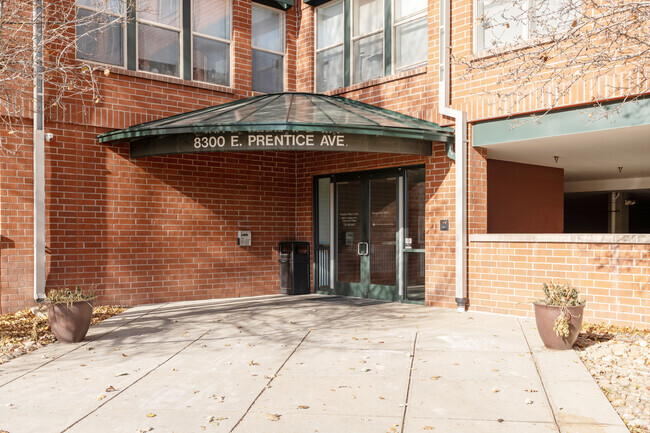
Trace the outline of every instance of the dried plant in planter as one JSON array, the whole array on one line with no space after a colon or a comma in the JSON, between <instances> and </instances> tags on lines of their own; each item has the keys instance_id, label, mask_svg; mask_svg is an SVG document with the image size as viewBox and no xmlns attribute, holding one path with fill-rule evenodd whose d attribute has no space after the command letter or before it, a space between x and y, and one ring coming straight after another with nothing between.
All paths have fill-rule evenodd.
<instances>
[{"instance_id":1,"label":"dried plant in planter","mask_svg":"<svg viewBox=\"0 0 650 433\"><path fill-rule=\"evenodd\" d=\"M93 309L92 301L96 298L94 292L81 290L78 286L74 290L67 288L50 290L47 294L43 304L48 311L48 318L50 322L50 327L58 340L64 342L78 342L83 340L90 326Z\"/></svg>"},{"instance_id":2,"label":"dried plant in planter","mask_svg":"<svg viewBox=\"0 0 650 433\"><path fill-rule=\"evenodd\" d=\"M549 283L543 283L543 291L546 297L537 301L537 302L544 305L556 306L560 307L561 314L555 319L553 329L558 337L569 337L569 322L571 315L567 307L578 306L585 305L586 301L579 299L579 293L574 287L567 283L562 284L551 282Z\"/></svg>"},{"instance_id":3,"label":"dried plant in planter","mask_svg":"<svg viewBox=\"0 0 650 433\"><path fill-rule=\"evenodd\" d=\"M47 292L44 302L46 306L66 303L64 304L70 305L74 302L85 301L90 302L96 299L96 296L92 290L85 291L77 286L74 290L69 288L57 289L53 289Z\"/></svg>"}]
</instances>

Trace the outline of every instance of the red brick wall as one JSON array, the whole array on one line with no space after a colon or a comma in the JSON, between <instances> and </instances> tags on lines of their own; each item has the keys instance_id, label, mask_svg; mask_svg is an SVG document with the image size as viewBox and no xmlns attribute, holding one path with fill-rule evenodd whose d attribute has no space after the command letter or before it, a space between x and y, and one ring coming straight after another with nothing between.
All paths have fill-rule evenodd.
<instances>
[{"instance_id":1,"label":"red brick wall","mask_svg":"<svg viewBox=\"0 0 650 433\"><path fill-rule=\"evenodd\" d=\"M564 177L562 169L488 159L487 165L488 187L488 233L562 233L564 225Z\"/></svg>"},{"instance_id":2,"label":"red brick wall","mask_svg":"<svg viewBox=\"0 0 650 433\"><path fill-rule=\"evenodd\" d=\"M19 133L14 135L2 134L4 151L0 152L0 305L1 311L12 311L29 302L33 297L33 260L33 183L31 175L33 171L32 148L28 143L28 138L31 134L31 128L22 124L21 119L17 119L15 124Z\"/></svg>"},{"instance_id":3,"label":"red brick wall","mask_svg":"<svg viewBox=\"0 0 650 433\"><path fill-rule=\"evenodd\" d=\"M63 124L49 127L57 138L46 148L47 288L69 286L96 287L100 303L130 304L279 293L277 243L295 238L296 200L295 154L290 152L221 153L129 159L127 145L113 147L96 144L96 128L73 128ZM9 163L3 160L2 265L2 309L9 312L32 302L32 186L6 174L12 171L29 179L30 154L25 152L23 157ZM245 248L236 246L238 230L252 230L253 247Z\"/></svg>"},{"instance_id":4,"label":"red brick wall","mask_svg":"<svg viewBox=\"0 0 650 433\"><path fill-rule=\"evenodd\" d=\"M471 242L468 262L469 294L471 309L496 313L525 316L534 316L531 301L543 297L542 284L550 280L572 283L587 301L584 320L647 328L650 324L650 245L644 244L532 243L502 242Z\"/></svg>"}]
</instances>

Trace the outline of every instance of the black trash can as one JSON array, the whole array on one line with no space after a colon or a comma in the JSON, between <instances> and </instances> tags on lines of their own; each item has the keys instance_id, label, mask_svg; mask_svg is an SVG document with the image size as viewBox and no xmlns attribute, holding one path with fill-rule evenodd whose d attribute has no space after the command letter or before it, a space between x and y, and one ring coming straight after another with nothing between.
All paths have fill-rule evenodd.
<instances>
[{"instance_id":1,"label":"black trash can","mask_svg":"<svg viewBox=\"0 0 650 433\"><path fill-rule=\"evenodd\" d=\"M280 265L280 289L282 294L306 294L310 293L309 271L310 258L309 260L309 242L281 242L279 247L280 255L279 263Z\"/></svg>"}]
</instances>

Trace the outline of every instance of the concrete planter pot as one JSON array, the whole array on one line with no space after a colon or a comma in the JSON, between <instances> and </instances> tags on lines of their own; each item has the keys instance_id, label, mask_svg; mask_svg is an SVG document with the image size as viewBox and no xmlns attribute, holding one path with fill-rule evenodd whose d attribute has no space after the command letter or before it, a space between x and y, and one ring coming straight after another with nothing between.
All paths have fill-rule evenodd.
<instances>
[{"instance_id":1,"label":"concrete planter pot","mask_svg":"<svg viewBox=\"0 0 650 433\"><path fill-rule=\"evenodd\" d=\"M534 302L535 316L537 328L544 345L548 348L558 350L566 350L571 349L579 334L583 319L583 312L585 305L573 306L565 307L569 314L569 335L566 337L557 335L553 329L555 320L562 312L562 307L553 305L547 305Z\"/></svg>"},{"instance_id":2,"label":"concrete planter pot","mask_svg":"<svg viewBox=\"0 0 650 433\"><path fill-rule=\"evenodd\" d=\"M77 301L69 304L65 303L61 303L52 305L48 308L48 318L52 330L58 341L69 343L74 343L82 341L85 337L89 329L92 317L93 307L91 302L87 301Z\"/></svg>"}]
</instances>

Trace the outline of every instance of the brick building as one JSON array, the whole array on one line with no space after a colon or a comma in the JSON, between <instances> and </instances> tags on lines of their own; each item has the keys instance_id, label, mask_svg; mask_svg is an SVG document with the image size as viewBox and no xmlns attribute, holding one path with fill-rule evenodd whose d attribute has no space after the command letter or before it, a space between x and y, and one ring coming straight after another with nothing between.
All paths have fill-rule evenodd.
<instances>
[{"instance_id":1,"label":"brick building","mask_svg":"<svg viewBox=\"0 0 650 433\"><path fill-rule=\"evenodd\" d=\"M77 97L45 111L42 133L35 133L31 116L14 119L25 134L3 134L4 148L19 150L0 155L0 311L7 312L32 304L46 289L63 286L94 287L101 303L133 304L280 293L278 244L284 241L310 242L310 291L528 316L545 280L566 280L578 287L588 301L587 320L647 327L650 302L650 152L643 135L650 128L647 99L625 105L611 117L587 123L580 120L596 98L614 106L624 95L591 84L565 97L538 122L511 128L512 117L499 110L499 101L481 91L495 85L499 69L468 80L448 57L479 56L495 33L476 19L492 7L490 2L394 0L267 0L255 2L236 0L160 0L134 11L115 3L99 11L109 24L88 30L78 41L75 61L96 69L99 98ZM532 95L519 104L514 118L549 109L543 100ZM77 0L77 15L96 13L100 6L89 0ZM237 245L240 232L251 232L251 246ZM40 170L38 141L47 135ZM625 71L614 71L611 78L623 80Z\"/></svg>"}]
</instances>

